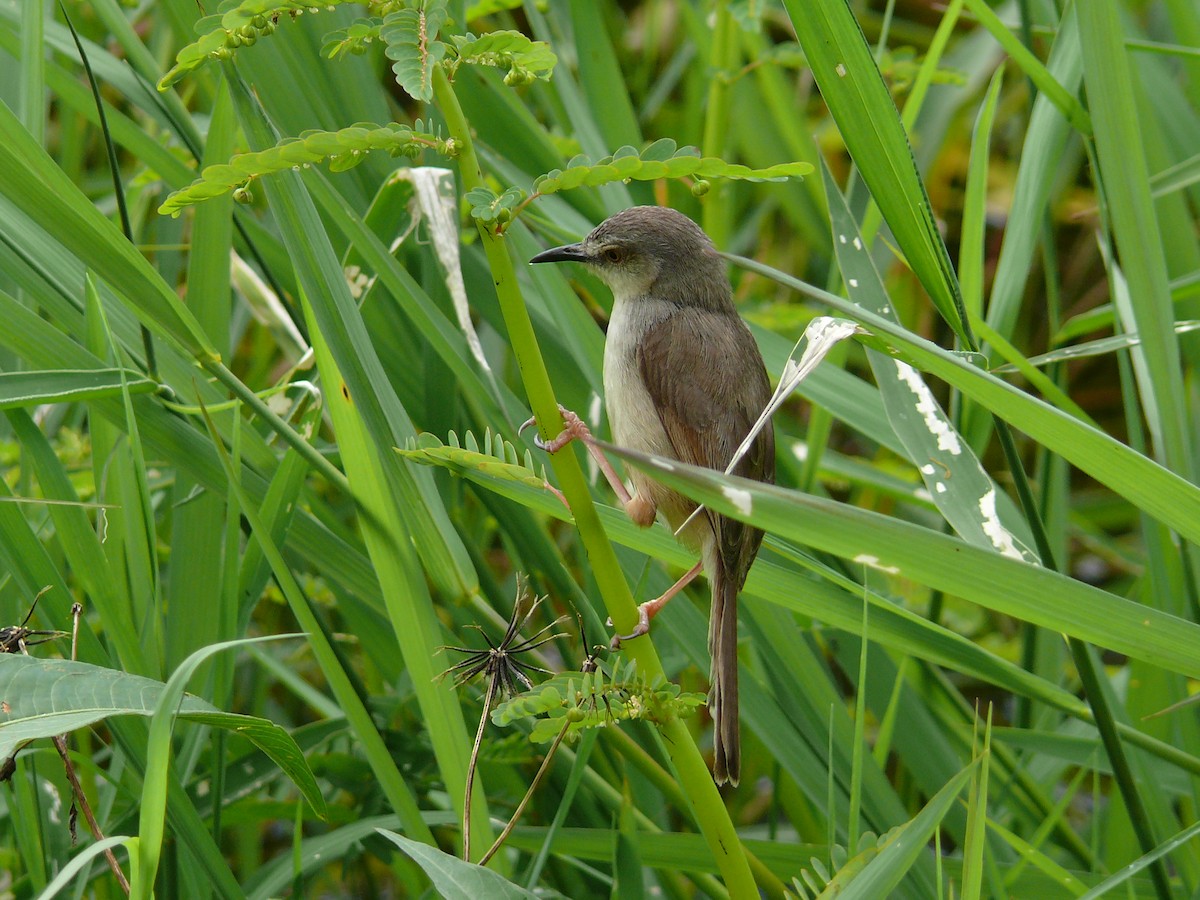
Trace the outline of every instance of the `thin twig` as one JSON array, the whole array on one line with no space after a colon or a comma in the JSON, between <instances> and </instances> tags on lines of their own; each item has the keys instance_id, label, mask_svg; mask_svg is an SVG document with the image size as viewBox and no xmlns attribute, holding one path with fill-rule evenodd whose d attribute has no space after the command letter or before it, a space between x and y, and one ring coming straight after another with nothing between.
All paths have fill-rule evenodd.
<instances>
[{"instance_id":1,"label":"thin twig","mask_svg":"<svg viewBox=\"0 0 1200 900\"><path fill-rule=\"evenodd\" d=\"M489 681L483 710L477 730L468 766L463 808L463 821L462 825L463 841L463 857L465 861L470 861L470 826L473 783L477 766L478 756L487 719L495 696L498 678L493 676Z\"/></svg>"},{"instance_id":2,"label":"thin twig","mask_svg":"<svg viewBox=\"0 0 1200 900\"><path fill-rule=\"evenodd\" d=\"M63 762L65 773L72 790L73 799L69 826L72 844L76 843L76 811L81 808L94 838L99 842L105 838L99 826L70 759L66 734L55 736L51 739ZM13 647L28 657L27 642L23 639L30 634L65 635L61 632L41 632L31 631L23 625L4 630L14 634ZM103 851L118 883L127 896L130 892L130 885L112 851L107 849ZM77 660L77 637L82 606L76 601L71 610L74 621L72 633L71 660ZM34 598L34 608L38 600L50 587L46 587ZM33 612L32 606L29 615Z\"/></svg>"},{"instance_id":3,"label":"thin twig","mask_svg":"<svg viewBox=\"0 0 1200 900\"><path fill-rule=\"evenodd\" d=\"M83 609L82 605L77 601L72 604L71 612L73 620L71 650L71 661L77 661L77 647L79 628L79 624Z\"/></svg>"},{"instance_id":4,"label":"thin twig","mask_svg":"<svg viewBox=\"0 0 1200 900\"><path fill-rule=\"evenodd\" d=\"M524 810L543 778L559 746L565 737L570 727L570 721L565 721L560 731L553 742L526 793L504 829L487 852L479 861L479 865L485 865L500 848L504 842L514 829Z\"/></svg>"},{"instance_id":5,"label":"thin twig","mask_svg":"<svg viewBox=\"0 0 1200 900\"><path fill-rule=\"evenodd\" d=\"M53 742L63 760L65 771L77 804L83 815L95 840L102 841L105 837L97 822L70 760L65 734L53 737ZM124 893L128 896L130 892L130 885L111 849L105 849L104 854L117 881ZM71 837L74 843L74 832Z\"/></svg>"},{"instance_id":6,"label":"thin twig","mask_svg":"<svg viewBox=\"0 0 1200 900\"><path fill-rule=\"evenodd\" d=\"M571 722L565 720L563 726L553 742L527 791L504 829L484 856L479 860L479 865L485 865L499 849L514 829L528 803L540 784L559 746L568 732ZM595 672L598 668L595 653L589 650L582 616L577 611L576 616L578 621L581 638L586 655L580 671L586 674Z\"/></svg>"}]
</instances>

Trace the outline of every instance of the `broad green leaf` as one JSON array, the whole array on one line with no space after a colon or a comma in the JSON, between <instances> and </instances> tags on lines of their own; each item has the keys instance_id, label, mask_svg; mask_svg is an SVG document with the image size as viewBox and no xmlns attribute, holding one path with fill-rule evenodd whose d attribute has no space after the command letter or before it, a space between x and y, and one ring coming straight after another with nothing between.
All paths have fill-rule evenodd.
<instances>
[{"instance_id":1,"label":"broad green leaf","mask_svg":"<svg viewBox=\"0 0 1200 900\"><path fill-rule=\"evenodd\" d=\"M536 895L514 884L492 870L466 862L432 847L412 840L395 832L379 829L378 834L393 842L422 868L433 883L435 888L445 900L477 900L484 897L500 900L535 900Z\"/></svg>"},{"instance_id":2,"label":"broad green leaf","mask_svg":"<svg viewBox=\"0 0 1200 900\"><path fill-rule=\"evenodd\" d=\"M0 696L5 697L4 709L0 711L0 758L9 757L21 743L82 729L115 716L152 716L166 689L165 683L81 662L8 654L0 656ZM302 753L286 730L264 718L223 712L203 699L183 694L176 708L181 719L236 733L248 739L266 754L293 780L316 810L324 810L324 801Z\"/></svg>"},{"instance_id":3,"label":"broad green leaf","mask_svg":"<svg viewBox=\"0 0 1200 900\"><path fill-rule=\"evenodd\" d=\"M0 696L4 696L4 707L0 712L0 758L10 756L21 742L52 736L87 727L111 716L130 715L151 716L164 688L163 683L86 663L13 654L0 655ZM220 711L204 700L190 695L184 697L179 708L181 716L220 715Z\"/></svg>"}]
</instances>

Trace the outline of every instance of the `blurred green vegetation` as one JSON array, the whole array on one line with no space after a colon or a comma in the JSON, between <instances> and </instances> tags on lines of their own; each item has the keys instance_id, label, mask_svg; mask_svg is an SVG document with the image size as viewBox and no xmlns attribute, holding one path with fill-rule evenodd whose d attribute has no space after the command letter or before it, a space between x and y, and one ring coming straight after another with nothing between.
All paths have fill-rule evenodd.
<instances>
[{"instance_id":1,"label":"blurred green vegetation","mask_svg":"<svg viewBox=\"0 0 1200 900\"><path fill-rule=\"evenodd\" d=\"M31 629L69 631L81 603L78 637L29 644L30 660L0 655L0 758L16 757L0 795L0 894L118 896L107 845L138 896L422 896L610 896L1183 897L1200 892L1200 729L1189 701L1200 673L1194 371L1200 283L1200 13L1193 0L660 0L382 0L309 6L290 0L0 0L0 623ZM547 458L516 428L534 412L548 434L559 402L608 435L599 398L608 291L585 270L524 264L632 204L668 204L695 218L730 257L735 296L776 381L790 374L808 324L829 315L860 325L803 379L776 416L779 488L750 487L749 519L769 533L741 600L742 784L718 793L706 770L707 586L699 582L618 659L594 648L693 561L664 528L634 529L578 448ZM490 703L485 681L443 676L470 649L517 645L541 633L519 656L535 687L473 736ZM461 862L467 769L474 768L469 859L481 859L538 776L522 819L485 868ZM731 515L727 476L679 469L675 486ZM103 843L67 824L72 791L58 746L66 751ZM575 726L537 777L560 721ZM546 598L527 619L517 596Z\"/></svg>"}]
</instances>

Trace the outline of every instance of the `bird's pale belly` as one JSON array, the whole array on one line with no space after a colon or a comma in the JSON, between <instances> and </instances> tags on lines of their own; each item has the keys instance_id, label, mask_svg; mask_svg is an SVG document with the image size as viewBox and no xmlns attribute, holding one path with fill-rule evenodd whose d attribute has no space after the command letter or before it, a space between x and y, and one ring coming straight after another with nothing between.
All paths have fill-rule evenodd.
<instances>
[{"instance_id":1,"label":"bird's pale belly","mask_svg":"<svg viewBox=\"0 0 1200 900\"><path fill-rule=\"evenodd\" d=\"M636 356L621 317L615 314L609 328L604 359L605 401L613 442L619 446L667 458L678 458L670 442L637 367ZM674 530L694 511L695 504L659 483L631 465L626 467L635 494L652 499ZM697 543L699 536L682 535L688 543Z\"/></svg>"},{"instance_id":2,"label":"bird's pale belly","mask_svg":"<svg viewBox=\"0 0 1200 900\"><path fill-rule=\"evenodd\" d=\"M621 446L647 453L671 457L675 456L652 401L643 383L637 364L637 343L646 326L655 319L652 301L641 300L646 309L631 309L628 301L617 299L606 338L603 368L606 407L614 442Z\"/></svg>"}]
</instances>

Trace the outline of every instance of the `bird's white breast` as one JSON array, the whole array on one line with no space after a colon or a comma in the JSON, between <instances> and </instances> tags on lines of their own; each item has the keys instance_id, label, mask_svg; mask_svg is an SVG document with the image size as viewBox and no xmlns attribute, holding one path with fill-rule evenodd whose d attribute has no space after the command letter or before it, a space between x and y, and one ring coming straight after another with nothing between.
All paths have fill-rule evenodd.
<instances>
[{"instance_id":1,"label":"bird's white breast","mask_svg":"<svg viewBox=\"0 0 1200 900\"><path fill-rule=\"evenodd\" d=\"M603 369L606 407L614 441L618 445L645 452L671 457L675 456L653 403L644 385L638 366L637 349L647 328L670 313L671 305L642 297L632 299L616 298L606 338Z\"/></svg>"}]
</instances>

